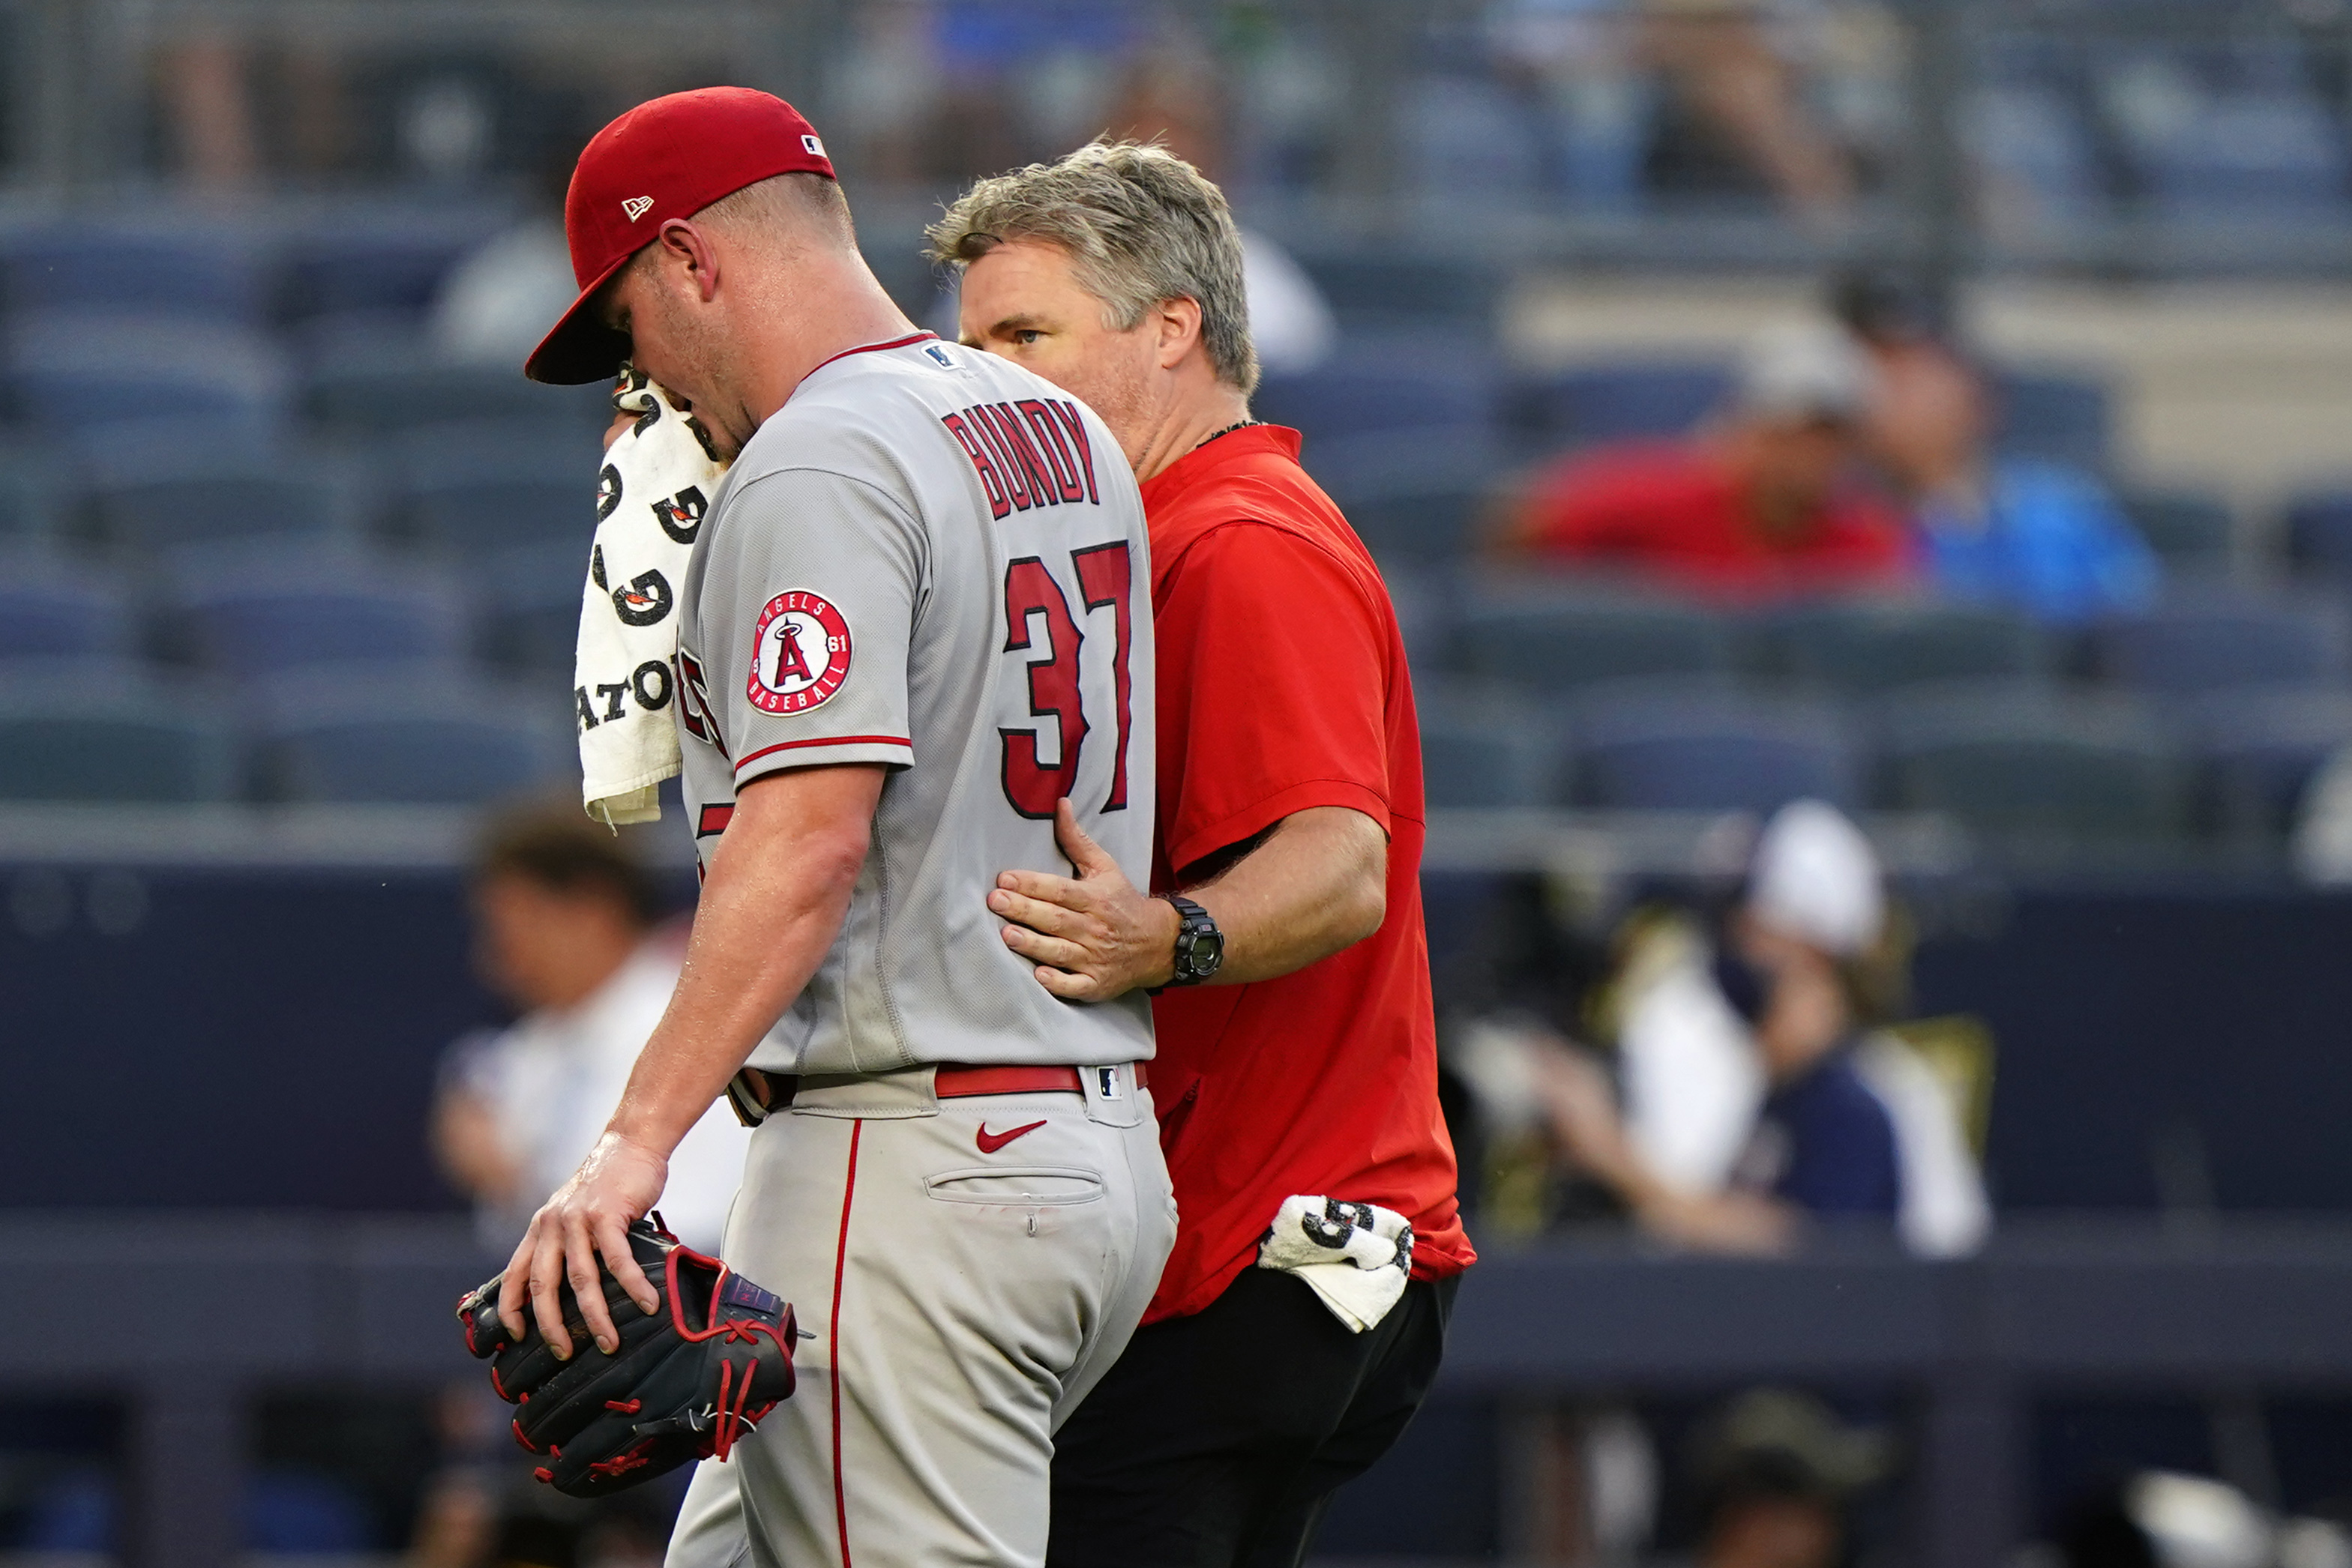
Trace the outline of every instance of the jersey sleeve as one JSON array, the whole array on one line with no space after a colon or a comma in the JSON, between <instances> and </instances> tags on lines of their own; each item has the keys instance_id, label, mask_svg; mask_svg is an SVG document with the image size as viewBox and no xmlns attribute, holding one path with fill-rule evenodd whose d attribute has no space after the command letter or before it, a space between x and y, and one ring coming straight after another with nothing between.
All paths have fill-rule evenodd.
<instances>
[{"instance_id":1,"label":"jersey sleeve","mask_svg":"<svg viewBox=\"0 0 2352 1568\"><path fill-rule=\"evenodd\" d=\"M1167 862L1178 872L1305 809L1336 805L1362 811L1389 831L1391 824L1386 716L1392 646L1386 620L1361 580L1328 550L1283 528L1238 522L1214 529L1186 550L1156 604L1162 757L1182 760L1160 778L1160 823Z\"/></svg>"},{"instance_id":2,"label":"jersey sleeve","mask_svg":"<svg viewBox=\"0 0 2352 1568\"><path fill-rule=\"evenodd\" d=\"M706 644L728 643L719 665L728 678L728 690L710 694L728 716L736 788L770 772L802 767L864 761L902 768L912 764L908 681L908 649L926 554L921 526L882 488L843 475L796 467L761 476L734 498L710 543L700 618Z\"/></svg>"}]
</instances>

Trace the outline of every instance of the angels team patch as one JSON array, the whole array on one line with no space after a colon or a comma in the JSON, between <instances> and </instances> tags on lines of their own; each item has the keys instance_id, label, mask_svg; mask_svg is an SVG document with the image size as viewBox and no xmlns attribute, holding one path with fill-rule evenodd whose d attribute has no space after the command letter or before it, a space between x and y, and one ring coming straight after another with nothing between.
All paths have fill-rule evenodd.
<instances>
[{"instance_id":1,"label":"angels team patch","mask_svg":"<svg viewBox=\"0 0 2352 1568\"><path fill-rule=\"evenodd\" d=\"M747 692L750 702L769 714L788 715L810 711L835 696L846 679L852 658L852 639L845 617L826 600L810 591L792 591L770 599L757 620Z\"/></svg>"}]
</instances>

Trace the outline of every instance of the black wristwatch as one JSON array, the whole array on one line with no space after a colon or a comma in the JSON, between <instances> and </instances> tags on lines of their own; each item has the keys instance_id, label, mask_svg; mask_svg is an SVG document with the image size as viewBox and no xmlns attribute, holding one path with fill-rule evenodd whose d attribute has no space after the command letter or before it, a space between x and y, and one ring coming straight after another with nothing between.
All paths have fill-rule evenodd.
<instances>
[{"instance_id":1,"label":"black wristwatch","mask_svg":"<svg viewBox=\"0 0 2352 1568\"><path fill-rule=\"evenodd\" d=\"M1180 914L1180 925L1174 943L1173 973L1167 985L1172 987L1197 985L1207 981L1217 973L1224 958L1224 938L1212 916L1197 904L1180 895L1163 894L1163 898Z\"/></svg>"}]
</instances>

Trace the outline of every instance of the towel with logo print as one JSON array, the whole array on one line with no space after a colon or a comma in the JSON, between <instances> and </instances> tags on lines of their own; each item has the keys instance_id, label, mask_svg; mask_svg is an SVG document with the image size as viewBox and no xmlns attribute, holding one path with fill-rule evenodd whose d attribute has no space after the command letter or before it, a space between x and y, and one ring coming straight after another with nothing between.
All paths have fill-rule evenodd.
<instances>
[{"instance_id":1,"label":"towel with logo print","mask_svg":"<svg viewBox=\"0 0 2352 1568\"><path fill-rule=\"evenodd\" d=\"M662 1298L658 1311L646 1315L627 1296L608 1269L602 1270L602 1288L619 1341L610 1356L595 1348L569 1283L560 1288L561 1309L576 1354L559 1362L526 1311L526 1337L513 1340L497 1315L502 1273L461 1299L457 1308L468 1351L489 1363L492 1385L501 1397L520 1407L512 1427L520 1446L546 1458L535 1477L568 1495L593 1498L625 1490L704 1458L726 1458L734 1444L794 1390L795 1320L791 1306L713 1259L686 1248L659 1226L640 1219L628 1229L632 1253Z\"/></svg>"},{"instance_id":2,"label":"towel with logo print","mask_svg":"<svg viewBox=\"0 0 2352 1568\"><path fill-rule=\"evenodd\" d=\"M609 449L600 477L596 528L576 648L574 698L583 778L583 800L589 814L611 825L653 821L659 818L657 786L680 771L680 750L670 712L677 642L677 601L704 517L726 471L704 427L670 394L633 368L625 367L613 393L616 412L636 417Z\"/></svg>"}]
</instances>

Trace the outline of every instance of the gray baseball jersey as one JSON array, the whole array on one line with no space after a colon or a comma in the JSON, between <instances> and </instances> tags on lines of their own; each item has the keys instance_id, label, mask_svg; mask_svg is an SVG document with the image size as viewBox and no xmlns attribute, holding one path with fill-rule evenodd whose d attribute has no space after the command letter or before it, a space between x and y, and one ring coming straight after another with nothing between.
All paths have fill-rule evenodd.
<instances>
[{"instance_id":1,"label":"gray baseball jersey","mask_svg":"<svg viewBox=\"0 0 2352 1568\"><path fill-rule=\"evenodd\" d=\"M704 871L723 850L737 789L771 771L819 764L870 761L890 768L843 929L810 984L750 1058L761 1069L805 1072L875 1071L929 1061L1103 1064L1149 1058L1152 1040L1145 998L1083 1007L1055 999L1007 946L984 899L1003 869L1070 870L1055 841L1054 802L1069 796L1085 828L1139 886L1147 883L1154 814L1153 664L1147 532L1136 484L1115 438L1086 405L1016 365L925 336L848 352L817 368L748 443L711 505L683 585L675 716L682 733L684 795Z\"/></svg>"}]
</instances>

